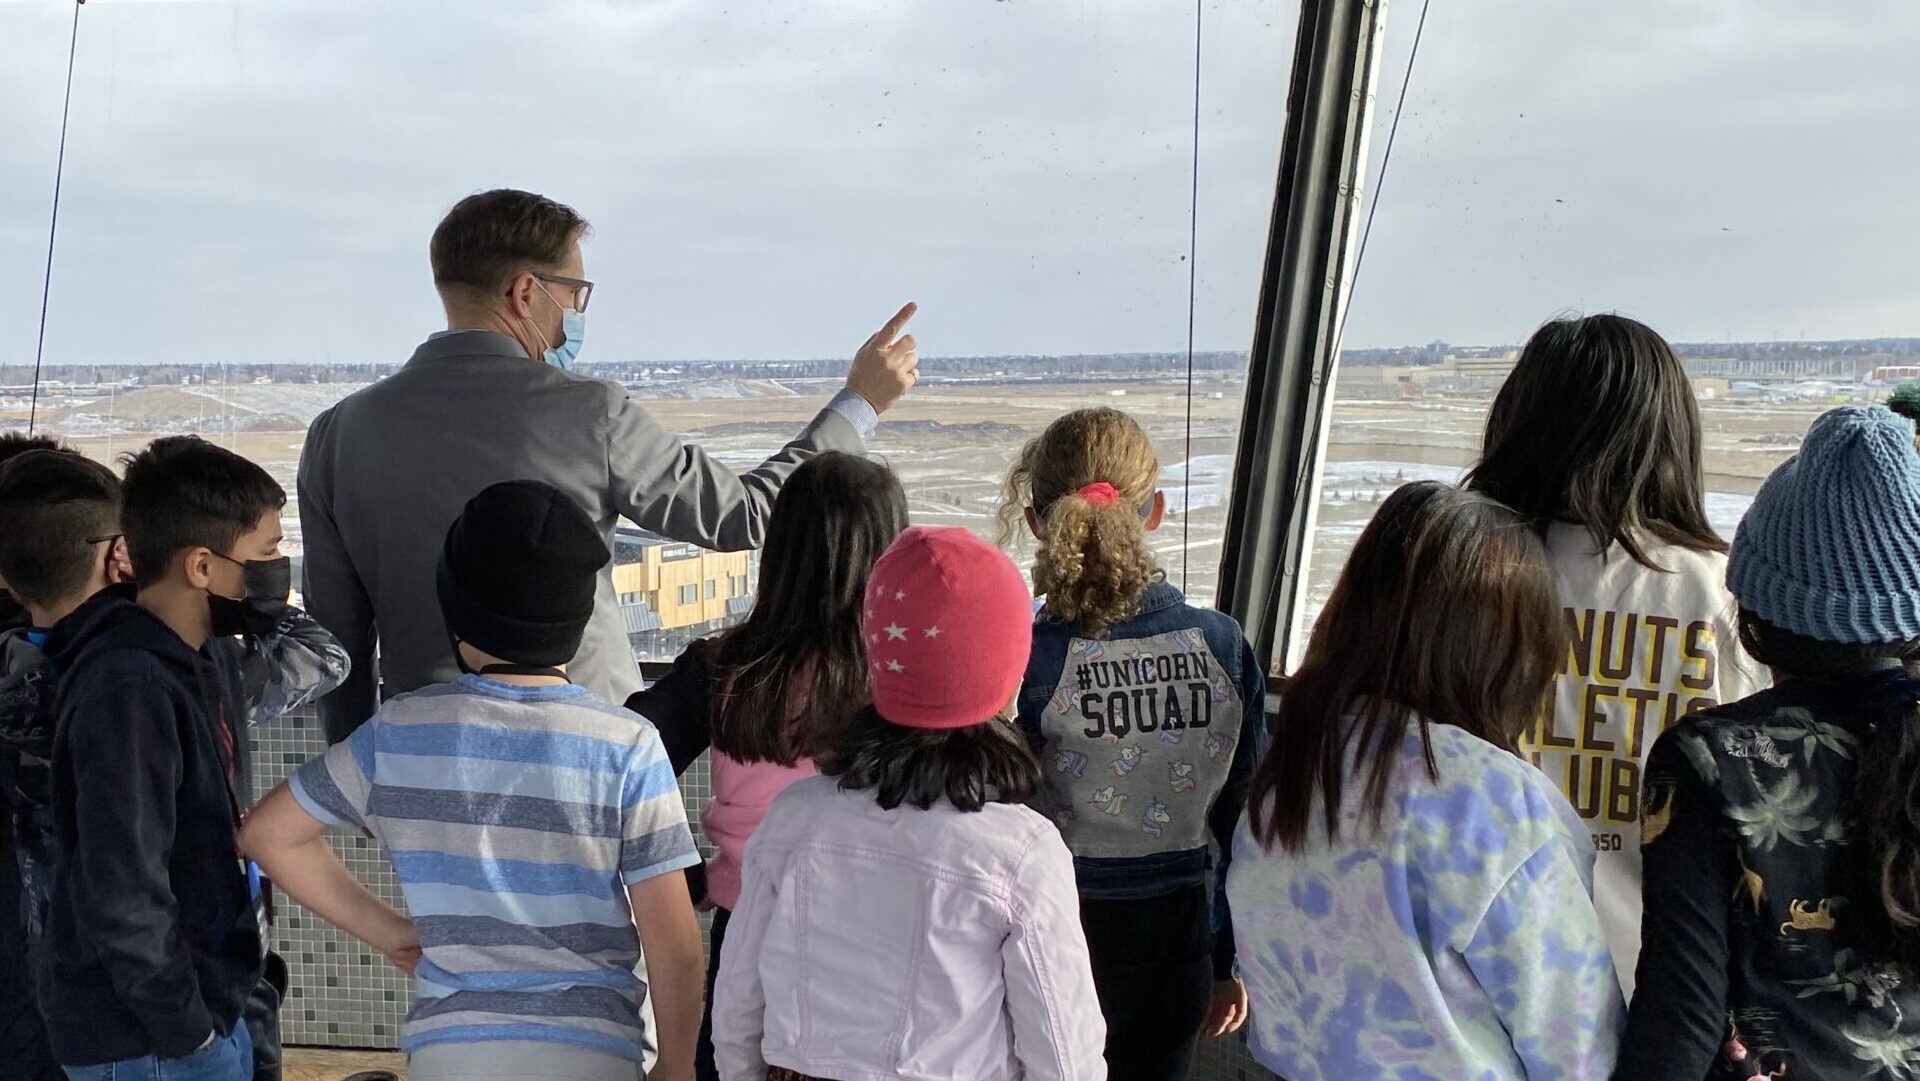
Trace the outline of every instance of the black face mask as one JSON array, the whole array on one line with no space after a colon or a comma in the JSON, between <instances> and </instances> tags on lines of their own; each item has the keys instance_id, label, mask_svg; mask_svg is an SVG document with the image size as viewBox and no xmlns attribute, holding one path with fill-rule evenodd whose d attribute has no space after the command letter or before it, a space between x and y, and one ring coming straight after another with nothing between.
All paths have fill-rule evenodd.
<instances>
[{"instance_id":1,"label":"black face mask","mask_svg":"<svg viewBox=\"0 0 1920 1081\"><path fill-rule=\"evenodd\" d=\"M291 592L291 558L286 556L260 561L241 561L219 556L227 561L240 565L243 571L244 594L240 599L209 592L209 606L213 633L222 636L267 634L273 631L278 619L278 607L285 604Z\"/></svg>"},{"instance_id":2,"label":"black face mask","mask_svg":"<svg viewBox=\"0 0 1920 1081\"><path fill-rule=\"evenodd\" d=\"M291 594L291 557L281 556L271 560L249 561L242 564L246 600L286 603Z\"/></svg>"},{"instance_id":3,"label":"black face mask","mask_svg":"<svg viewBox=\"0 0 1920 1081\"><path fill-rule=\"evenodd\" d=\"M291 558L287 556L257 561L243 561L215 553L216 557L241 567L243 571L243 597L227 598L219 593L212 596L235 601L260 601L286 603L291 593Z\"/></svg>"}]
</instances>

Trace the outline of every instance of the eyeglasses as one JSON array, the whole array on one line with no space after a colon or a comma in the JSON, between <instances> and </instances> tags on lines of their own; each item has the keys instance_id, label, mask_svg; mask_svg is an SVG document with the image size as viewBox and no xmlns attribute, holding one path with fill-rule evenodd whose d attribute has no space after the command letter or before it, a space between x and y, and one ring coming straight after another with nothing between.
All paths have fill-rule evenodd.
<instances>
[{"instance_id":1,"label":"eyeglasses","mask_svg":"<svg viewBox=\"0 0 1920 1081\"><path fill-rule=\"evenodd\" d=\"M124 534L118 533L98 537L88 538L84 543L91 545L105 542L110 543L120 539Z\"/></svg>"},{"instance_id":2,"label":"eyeglasses","mask_svg":"<svg viewBox=\"0 0 1920 1081\"><path fill-rule=\"evenodd\" d=\"M594 282L568 277L535 273L536 280L546 283L565 287L572 292L572 310L584 314L594 289Z\"/></svg>"}]
</instances>

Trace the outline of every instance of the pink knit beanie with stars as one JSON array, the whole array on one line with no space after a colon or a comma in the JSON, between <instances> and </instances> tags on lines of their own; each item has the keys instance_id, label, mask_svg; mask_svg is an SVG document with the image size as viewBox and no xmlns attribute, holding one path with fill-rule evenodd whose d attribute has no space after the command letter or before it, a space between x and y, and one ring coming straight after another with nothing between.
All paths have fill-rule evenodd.
<instances>
[{"instance_id":1,"label":"pink knit beanie with stars","mask_svg":"<svg viewBox=\"0 0 1920 1081\"><path fill-rule=\"evenodd\" d=\"M864 620L875 710L888 722L909 728L946 729L969 727L995 718L1009 705L1024 676L1032 643L1032 602L1026 580L1006 555L963 528L912 527L903 532L875 565L868 584Z\"/></svg>"}]
</instances>

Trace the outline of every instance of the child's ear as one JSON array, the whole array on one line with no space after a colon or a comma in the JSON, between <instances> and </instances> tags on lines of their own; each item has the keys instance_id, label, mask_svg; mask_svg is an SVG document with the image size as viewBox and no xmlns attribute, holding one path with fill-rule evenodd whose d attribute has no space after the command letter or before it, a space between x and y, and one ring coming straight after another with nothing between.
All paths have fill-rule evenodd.
<instances>
[{"instance_id":1,"label":"child's ear","mask_svg":"<svg viewBox=\"0 0 1920 1081\"><path fill-rule=\"evenodd\" d=\"M194 589L201 590L209 589L211 585L212 564L215 558L211 550L205 547L196 547L185 551L182 557L182 568L187 584Z\"/></svg>"},{"instance_id":2,"label":"child's ear","mask_svg":"<svg viewBox=\"0 0 1920 1081\"><path fill-rule=\"evenodd\" d=\"M1165 516L1167 503L1164 490L1156 490L1151 498L1148 512L1145 519L1144 526L1146 531L1151 532L1157 530L1163 523Z\"/></svg>"},{"instance_id":3,"label":"child's ear","mask_svg":"<svg viewBox=\"0 0 1920 1081\"><path fill-rule=\"evenodd\" d=\"M1030 506L1024 510L1025 519L1030 531L1036 539L1044 541L1046 537L1045 522L1034 508Z\"/></svg>"},{"instance_id":4,"label":"child's ear","mask_svg":"<svg viewBox=\"0 0 1920 1081\"><path fill-rule=\"evenodd\" d=\"M125 539L121 537L111 541L107 563L107 576L109 584L117 584L132 580L134 575Z\"/></svg>"}]
</instances>

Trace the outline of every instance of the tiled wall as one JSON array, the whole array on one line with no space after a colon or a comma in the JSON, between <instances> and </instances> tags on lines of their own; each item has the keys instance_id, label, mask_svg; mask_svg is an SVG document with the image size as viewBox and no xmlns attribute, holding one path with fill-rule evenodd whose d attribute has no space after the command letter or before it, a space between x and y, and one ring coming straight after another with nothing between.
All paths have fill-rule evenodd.
<instances>
[{"instance_id":1,"label":"tiled wall","mask_svg":"<svg viewBox=\"0 0 1920 1081\"><path fill-rule=\"evenodd\" d=\"M412 999L408 980L374 951L310 915L282 895L278 897L274 948L289 961L291 987L282 1012L283 1041L289 1045L392 1049ZM256 789L263 794L296 766L326 748L316 713L300 709L275 723L253 729ZM364 838L335 834L332 839L345 864L380 897L398 906L400 897L391 867L377 845ZM1273 1076L1250 1060L1240 1037L1203 1044L1193 1081L1266 1081ZM702 849L712 851L698 828L698 812L712 792L704 756L681 779L682 791Z\"/></svg>"},{"instance_id":2,"label":"tiled wall","mask_svg":"<svg viewBox=\"0 0 1920 1081\"><path fill-rule=\"evenodd\" d=\"M1191 1081L1276 1081L1276 1076L1253 1060L1246 1047L1244 1030L1232 1037L1202 1042L1194 1070L1190 1075Z\"/></svg>"},{"instance_id":3,"label":"tiled wall","mask_svg":"<svg viewBox=\"0 0 1920 1081\"><path fill-rule=\"evenodd\" d=\"M373 950L306 912L282 894L276 894L274 947L289 963L290 987L282 1008L282 1040L287 1044L390 1049L397 1045L401 1021L411 1004L410 981ZM317 713L305 708L252 729L256 791L262 795L293 769L326 748ZM330 837L346 865L382 899L399 906L399 895L392 868L377 846L366 838L336 833Z\"/></svg>"}]
</instances>

